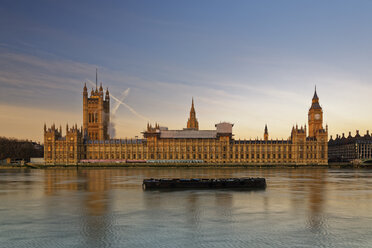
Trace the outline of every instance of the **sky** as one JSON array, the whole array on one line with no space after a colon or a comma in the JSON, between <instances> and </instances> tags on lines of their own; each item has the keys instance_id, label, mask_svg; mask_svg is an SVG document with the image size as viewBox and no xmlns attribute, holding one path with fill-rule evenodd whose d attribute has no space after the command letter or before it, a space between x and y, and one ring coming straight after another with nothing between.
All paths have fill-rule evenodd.
<instances>
[{"instance_id":1,"label":"sky","mask_svg":"<svg viewBox=\"0 0 372 248\"><path fill-rule=\"evenodd\" d=\"M270 138L287 139L293 125L305 125L315 86L324 112L324 125L328 124L330 135L359 131L363 134L372 128L371 96L372 82L372 1L285 1L270 0L256 1L222 1L218 0L202 1L69 1L42 0L24 1L3 0L0 6L0 136L12 137L43 141L43 124L62 126L82 123L82 90L85 81L91 88L98 68L98 81L108 88L113 98L121 100L123 104L116 106L117 101L111 99L111 109L117 109L112 117L115 127L115 138L140 137L148 122L157 123L170 129L183 129L186 125L193 96L200 129L215 129L214 124L224 121L234 123L233 133L236 139L263 138L264 124L268 125Z\"/></svg>"}]
</instances>

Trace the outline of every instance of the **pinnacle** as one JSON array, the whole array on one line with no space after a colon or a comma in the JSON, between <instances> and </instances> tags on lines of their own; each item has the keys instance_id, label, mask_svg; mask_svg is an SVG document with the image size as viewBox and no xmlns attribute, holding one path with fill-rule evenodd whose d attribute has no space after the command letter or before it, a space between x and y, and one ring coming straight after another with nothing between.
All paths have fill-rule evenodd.
<instances>
[{"instance_id":1,"label":"pinnacle","mask_svg":"<svg viewBox=\"0 0 372 248\"><path fill-rule=\"evenodd\" d=\"M316 87L315 85L315 90L313 98L313 100L318 99L319 99L317 95Z\"/></svg>"}]
</instances>

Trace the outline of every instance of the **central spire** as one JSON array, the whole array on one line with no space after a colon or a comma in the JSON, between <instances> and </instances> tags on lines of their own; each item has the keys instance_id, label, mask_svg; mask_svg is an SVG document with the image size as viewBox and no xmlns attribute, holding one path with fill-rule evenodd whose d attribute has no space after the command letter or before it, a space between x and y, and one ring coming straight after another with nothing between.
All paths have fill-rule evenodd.
<instances>
[{"instance_id":1,"label":"central spire","mask_svg":"<svg viewBox=\"0 0 372 248\"><path fill-rule=\"evenodd\" d=\"M192 97L192 104L191 108L190 113L195 113L194 105L194 101Z\"/></svg>"},{"instance_id":2,"label":"central spire","mask_svg":"<svg viewBox=\"0 0 372 248\"><path fill-rule=\"evenodd\" d=\"M192 97L192 103L190 111L190 116L187 123L187 129L192 129L197 130L199 129L198 124L198 120L197 122L196 115L194 105L194 101Z\"/></svg>"}]
</instances>

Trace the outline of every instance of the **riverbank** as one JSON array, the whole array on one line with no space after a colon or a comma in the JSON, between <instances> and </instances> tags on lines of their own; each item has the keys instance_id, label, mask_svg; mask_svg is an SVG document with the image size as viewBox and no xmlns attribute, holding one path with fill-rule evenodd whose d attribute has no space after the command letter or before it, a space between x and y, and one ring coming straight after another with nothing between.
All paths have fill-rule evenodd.
<instances>
[{"instance_id":1,"label":"riverbank","mask_svg":"<svg viewBox=\"0 0 372 248\"><path fill-rule=\"evenodd\" d=\"M33 164L29 163L25 165L0 165L0 168L6 169L17 168L43 169L54 168L372 168L372 164L361 164L357 165L349 163L330 163L327 165L309 165L277 164L250 164L222 163L224 164L216 163L212 163L208 164L204 163L178 163L180 164L171 163L119 163L121 164L113 163L77 164L61 164L57 165L39 164Z\"/></svg>"}]
</instances>

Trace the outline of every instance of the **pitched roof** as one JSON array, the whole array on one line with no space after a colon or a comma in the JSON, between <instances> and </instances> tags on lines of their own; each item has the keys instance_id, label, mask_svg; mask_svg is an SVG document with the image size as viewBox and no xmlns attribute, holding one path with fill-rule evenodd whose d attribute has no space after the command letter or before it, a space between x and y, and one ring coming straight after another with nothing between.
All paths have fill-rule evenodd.
<instances>
[{"instance_id":1,"label":"pitched roof","mask_svg":"<svg viewBox=\"0 0 372 248\"><path fill-rule=\"evenodd\" d=\"M313 98L313 100L318 99L319 99L317 95L316 89L316 85L315 88L315 90Z\"/></svg>"},{"instance_id":2,"label":"pitched roof","mask_svg":"<svg viewBox=\"0 0 372 248\"><path fill-rule=\"evenodd\" d=\"M166 130L164 131L160 131L160 138L206 138L216 138L217 136L217 131L215 130Z\"/></svg>"}]
</instances>

